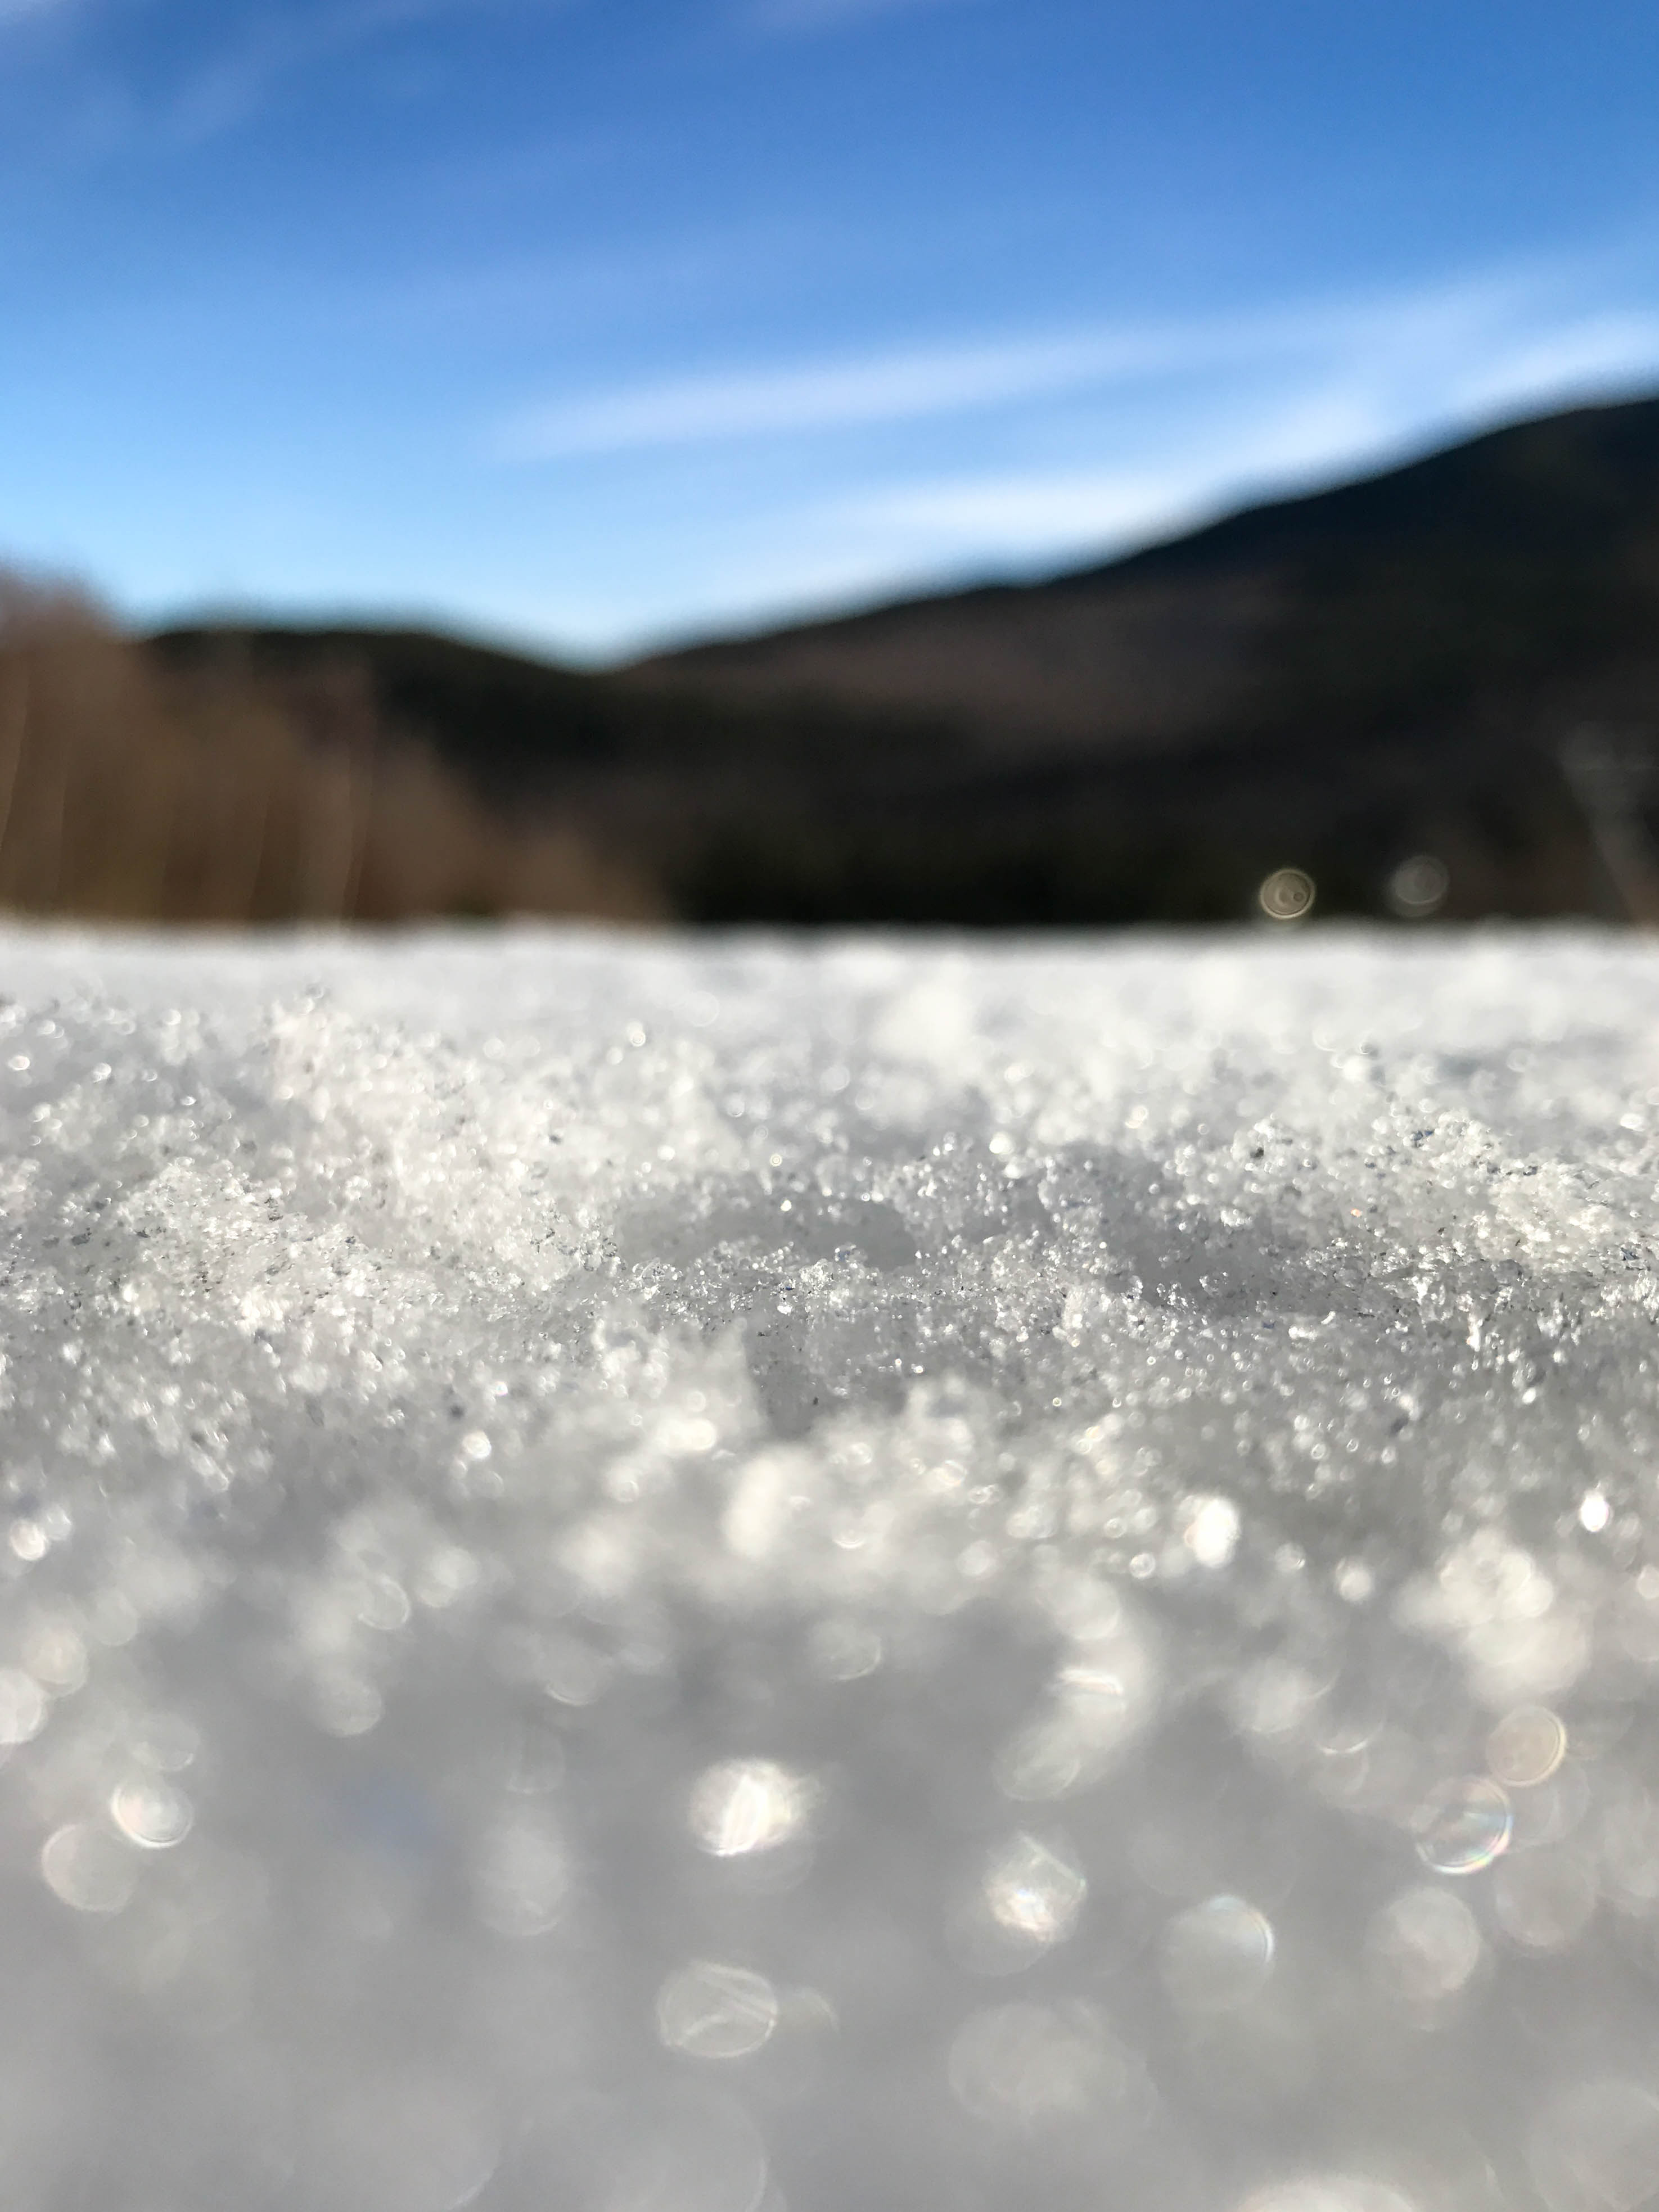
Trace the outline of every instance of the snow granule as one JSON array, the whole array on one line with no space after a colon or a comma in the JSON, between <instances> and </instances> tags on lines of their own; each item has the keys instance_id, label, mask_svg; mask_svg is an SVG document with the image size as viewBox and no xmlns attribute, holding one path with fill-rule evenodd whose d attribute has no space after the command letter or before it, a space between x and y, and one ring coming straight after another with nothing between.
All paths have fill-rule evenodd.
<instances>
[{"instance_id":1,"label":"snow granule","mask_svg":"<svg viewBox=\"0 0 1659 2212\"><path fill-rule=\"evenodd\" d=\"M1634 2212L1659 2186L1659 958L1638 940L1562 933L1006 944L653 939L526 929L501 936L186 944L13 932L1 973L0 2167L8 2212Z\"/></svg>"}]
</instances>

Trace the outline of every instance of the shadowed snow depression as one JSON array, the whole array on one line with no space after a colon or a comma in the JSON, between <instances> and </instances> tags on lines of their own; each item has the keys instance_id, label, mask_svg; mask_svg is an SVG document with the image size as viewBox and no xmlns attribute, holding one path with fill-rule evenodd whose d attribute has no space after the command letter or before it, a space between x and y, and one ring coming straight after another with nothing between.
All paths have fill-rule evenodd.
<instances>
[{"instance_id":1,"label":"shadowed snow depression","mask_svg":"<svg viewBox=\"0 0 1659 2212\"><path fill-rule=\"evenodd\" d=\"M1644 945L1586 933L1041 949L648 942L522 930L501 939L222 947L12 934L1 1035L6 1410L0 1540L0 2169L15 2212L1633 2212L1659 2190L1658 961Z\"/></svg>"}]
</instances>

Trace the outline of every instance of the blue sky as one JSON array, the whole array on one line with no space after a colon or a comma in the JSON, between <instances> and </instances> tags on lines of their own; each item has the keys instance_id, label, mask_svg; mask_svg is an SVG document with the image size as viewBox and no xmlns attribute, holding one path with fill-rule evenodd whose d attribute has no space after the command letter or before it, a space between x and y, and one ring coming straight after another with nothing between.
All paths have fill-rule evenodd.
<instances>
[{"instance_id":1,"label":"blue sky","mask_svg":"<svg viewBox=\"0 0 1659 2212\"><path fill-rule=\"evenodd\" d=\"M14 558L83 575L136 617L224 605L422 615L585 656L954 578L1034 572L1134 543L1265 490L1325 480L1534 404L1659 386L1659 11L1647 0L0 0L0 545Z\"/></svg>"}]
</instances>

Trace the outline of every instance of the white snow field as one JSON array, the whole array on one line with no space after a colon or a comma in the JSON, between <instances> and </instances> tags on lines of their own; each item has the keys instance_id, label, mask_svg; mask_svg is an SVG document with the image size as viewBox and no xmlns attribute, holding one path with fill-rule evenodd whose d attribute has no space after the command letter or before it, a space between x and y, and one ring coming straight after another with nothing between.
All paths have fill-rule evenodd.
<instances>
[{"instance_id":1,"label":"white snow field","mask_svg":"<svg viewBox=\"0 0 1659 2212\"><path fill-rule=\"evenodd\" d=\"M14 2212L1631 2212L1659 2199L1659 951L1593 933L798 945L532 931L348 942L0 937L4 1397L0 1568L0 2200Z\"/></svg>"}]
</instances>

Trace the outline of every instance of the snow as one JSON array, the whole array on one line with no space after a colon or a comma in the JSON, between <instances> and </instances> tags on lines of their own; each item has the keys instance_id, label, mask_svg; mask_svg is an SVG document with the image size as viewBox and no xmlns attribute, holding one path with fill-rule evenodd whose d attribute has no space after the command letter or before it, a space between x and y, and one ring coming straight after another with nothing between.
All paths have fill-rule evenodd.
<instances>
[{"instance_id":1,"label":"snow","mask_svg":"<svg viewBox=\"0 0 1659 2212\"><path fill-rule=\"evenodd\" d=\"M678 939L532 930L380 939L148 940L13 931L0 939L4 1445L0 1504L0 2166L10 2212L1634 2212L1659 2186L1659 957L1642 940L1583 933L1131 939L1095 944Z\"/></svg>"}]
</instances>

